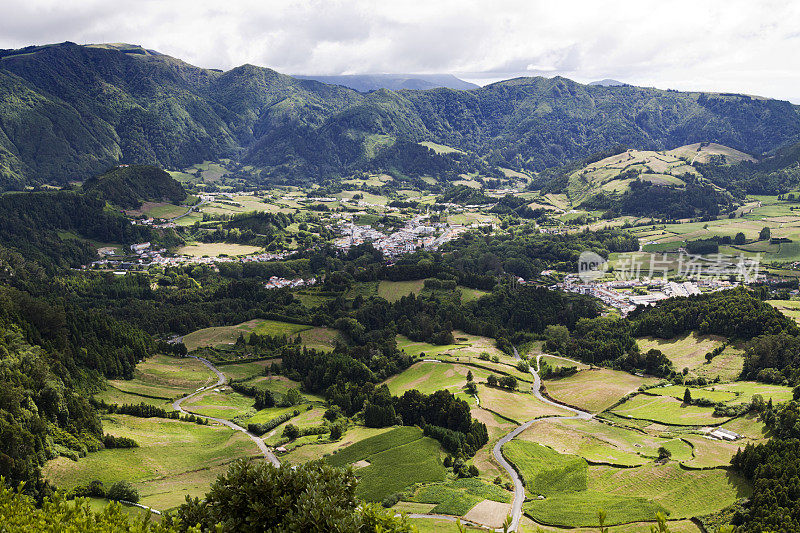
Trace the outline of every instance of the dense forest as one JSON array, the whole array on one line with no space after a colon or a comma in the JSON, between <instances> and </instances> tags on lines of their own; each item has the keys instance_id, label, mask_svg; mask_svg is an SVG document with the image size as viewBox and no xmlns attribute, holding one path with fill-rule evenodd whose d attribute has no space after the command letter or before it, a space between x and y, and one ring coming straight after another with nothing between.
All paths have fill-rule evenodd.
<instances>
[{"instance_id":1,"label":"dense forest","mask_svg":"<svg viewBox=\"0 0 800 533\"><path fill-rule=\"evenodd\" d=\"M105 200L117 206L125 208L139 208L144 201L166 201L176 203L182 202L188 197L182 185L171 177L168 173L156 166L142 165L129 165L114 168L101 175L87 179L83 184L84 191L89 192L95 191Z\"/></svg>"},{"instance_id":2,"label":"dense forest","mask_svg":"<svg viewBox=\"0 0 800 533\"><path fill-rule=\"evenodd\" d=\"M133 226L123 215L106 209L106 203L98 197L69 191L51 192L22 192L0 196L0 244L21 253L26 257L49 269L75 267L85 264L97 256L96 249L87 240L105 243L118 243L127 244L150 240L156 241L161 239L153 231L141 226ZM177 243L180 239L170 231L163 239Z\"/></svg>"},{"instance_id":3,"label":"dense forest","mask_svg":"<svg viewBox=\"0 0 800 533\"><path fill-rule=\"evenodd\" d=\"M737 527L737 531L752 532L772 531L789 533L800 529L800 509L797 504L800 488L798 473L800 466L800 406L794 401L780 407L767 406L762 412L761 416L770 432L771 438L766 444L749 444L734 455L731 465L753 483L753 493L743 510L736 512L734 516L734 523Z\"/></svg>"},{"instance_id":4,"label":"dense forest","mask_svg":"<svg viewBox=\"0 0 800 533\"><path fill-rule=\"evenodd\" d=\"M744 161L735 165L715 164L714 162L698 165L700 172L713 183L728 190L736 196L742 198L747 194L771 195L785 194L796 188L800 180L800 142L782 148L769 156L757 162Z\"/></svg>"}]
</instances>

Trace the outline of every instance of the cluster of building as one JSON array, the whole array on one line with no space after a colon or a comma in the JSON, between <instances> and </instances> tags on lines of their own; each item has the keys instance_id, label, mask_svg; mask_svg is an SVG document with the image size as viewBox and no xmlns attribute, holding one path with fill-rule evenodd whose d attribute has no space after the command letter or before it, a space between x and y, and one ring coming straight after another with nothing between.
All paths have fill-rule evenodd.
<instances>
[{"instance_id":1,"label":"cluster of building","mask_svg":"<svg viewBox=\"0 0 800 533\"><path fill-rule=\"evenodd\" d=\"M734 287L740 283L725 280L707 279L702 279L695 281L677 282L660 279L628 280L620 280L601 282L582 282L577 275L568 275L563 282L553 287L566 291L593 296L599 299L609 306L617 308L625 315L640 305L652 305L661 300L673 297L686 297L703 293L701 287L709 291L721 290ZM638 294L633 291L634 288L646 288L645 294Z\"/></svg>"},{"instance_id":2,"label":"cluster of building","mask_svg":"<svg viewBox=\"0 0 800 533\"><path fill-rule=\"evenodd\" d=\"M291 279L281 278L277 276L271 276L265 285L265 288L270 289L285 288L283 287L294 288L316 285L317 281L316 278L303 279L301 278Z\"/></svg>"},{"instance_id":3,"label":"cluster of building","mask_svg":"<svg viewBox=\"0 0 800 533\"><path fill-rule=\"evenodd\" d=\"M435 250L443 244L458 237L462 233L466 231L466 227L440 223L426 224L422 222L426 215L418 215L407 222L403 228L389 234L383 233L369 226L355 224L351 222L346 222L340 225L337 230L343 235L334 241L334 245L341 250L347 250L354 246L369 242L386 256L391 257L413 252L418 249Z\"/></svg>"},{"instance_id":4,"label":"cluster of building","mask_svg":"<svg viewBox=\"0 0 800 533\"><path fill-rule=\"evenodd\" d=\"M199 257L183 255L167 255L167 249L153 249L150 242L135 244L131 246L131 254L124 256L118 255L116 249L112 247L102 248L98 251L101 258L83 267L91 269L107 269L114 270L118 273L123 274L128 271L141 271L146 270L151 266L156 265L165 267L192 264L205 264L209 265L217 263L236 262L266 262L284 259L290 255L292 251L268 252L238 257Z\"/></svg>"}]
</instances>

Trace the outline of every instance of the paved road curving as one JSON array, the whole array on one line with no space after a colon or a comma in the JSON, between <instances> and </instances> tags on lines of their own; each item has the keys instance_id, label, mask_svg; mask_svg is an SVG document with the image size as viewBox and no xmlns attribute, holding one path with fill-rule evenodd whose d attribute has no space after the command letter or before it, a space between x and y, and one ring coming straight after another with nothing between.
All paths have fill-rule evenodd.
<instances>
[{"instance_id":1,"label":"paved road curving","mask_svg":"<svg viewBox=\"0 0 800 533\"><path fill-rule=\"evenodd\" d=\"M522 511L522 507L525 497L524 487L518 473L502 454L502 447L531 426L534 422L552 419L578 419L587 420L593 418L593 414L572 408L546 398L541 393L541 380L538 374L540 367L541 354L537 356L536 371L530 366L530 371L534 377L533 392L535 397L545 403L572 412L573 416L554 416L536 419L525 422L501 438L494 446L492 452L495 459L507 472L513 480L514 488L514 494L512 506L512 523L509 531L516 531L520 522ZM514 346L514 355L517 360L522 359Z\"/></svg>"},{"instance_id":2,"label":"paved road curving","mask_svg":"<svg viewBox=\"0 0 800 533\"><path fill-rule=\"evenodd\" d=\"M262 439L240 426L229 420L203 415L198 415L226 426L234 430L243 432L255 443L266 459L276 466L280 466L280 462L264 443ZM196 391L173 402L172 408L182 413L196 414L182 408L181 405L184 401L210 389L223 385L228 382L226 376L220 371L209 361L203 358L189 355L187 357L195 359L205 364L211 371L215 373L218 379L216 384L204 387Z\"/></svg>"},{"instance_id":3,"label":"paved road curving","mask_svg":"<svg viewBox=\"0 0 800 533\"><path fill-rule=\"evenodd\" d=\"M536 371L531 366L530 371L534 378L533 393L537 399L547 404L572 412L573 416L555 416L531 420L522 424L501 438L494 446L492 452L495 459L508 473L513 480L514 488L514 494L512 506L512 523L509 531L516 531L520 522L522 511L522 505L525 498L524 487L518 473L502 454L502 447L538 421L558 418L563 419L578 419L587 420L593 418L593 414L572 408L546 398L541 393L541 380L539 374L541 353L537 358ZM204 363L218 378L217 383L200 389L173 402L173 408L178 412L195 414L182 408L181 404L186 400L210 389L223 385L228 382L226 376L209 361L203 358L192 355L188 356ZM243 432L255 443L266 459L276 466L280 466L279 460L267 447L261 439L244 428L228 420L204 415L199 415L224 425L232 429ZM410 518L437 518L454 521L459 518L447 515L423 514L409 514ZM469 525L481 526L462 519L462 523ZM514 355L516 359L521 359L515 346Z\"/></svg>"}]
</instances>

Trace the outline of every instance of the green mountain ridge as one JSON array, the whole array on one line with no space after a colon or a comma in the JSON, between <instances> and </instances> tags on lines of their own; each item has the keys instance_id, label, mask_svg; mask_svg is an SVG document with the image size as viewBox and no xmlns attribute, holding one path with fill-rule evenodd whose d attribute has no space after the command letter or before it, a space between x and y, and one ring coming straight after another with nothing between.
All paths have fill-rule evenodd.
<instances>
[{"instance_id":1,"label":"green mountain ridge","mask_svg":"<svg viewBox=\"0 0 800 533\"><path fill-rule=\"evenodd\" d=\"M754 155L770 152L800 138L800 111L788 102L728 94L690 93L629 86L611 87L581 85L565 78L518 78L467 91L444 89L391 91L382 89L366 94L342 87L284 75L267 68L245 65L224 72L200 68L138 46L121 44L81 46L68 43L0 51L0 189L12 189L39 183L60 183L84 179L118 163L158 165L167 168L180 168L204 161L229 157L265 170L267 176L283 176L296 181L317 181L368 167L374 155L373 137L383 135L413 142L432 141L483 156L491 153L504 167L539 171L621 144L639 149L662 150L695 142L717 142Z\"/></svg>"}]
</instances>

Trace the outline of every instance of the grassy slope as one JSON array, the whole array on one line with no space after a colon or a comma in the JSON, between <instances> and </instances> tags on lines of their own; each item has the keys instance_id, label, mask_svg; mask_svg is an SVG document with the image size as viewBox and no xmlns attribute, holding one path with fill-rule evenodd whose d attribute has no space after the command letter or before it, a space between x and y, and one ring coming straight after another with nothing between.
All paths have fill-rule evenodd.
<instances>
[{"instance_id":1,"label":"grassy slope","mask_svg":"<svg viewBox=\"0 0 800 533\"><path fill-rule=\"evenodd\" d=\"M186 495L201 496L208 491L211 482L227 468L228 463L238 458L258 455L258 450L246 436L221 426L201 426L191 423L155 418L145 419L122 415L103 416L104 431L113 435L134 438L139 444L140 448L104 450L90 454L75 463L63 457L48 462L44 470L45 476L64 490L97 479L108 485L120 480L130 481L142 496L142 503L160 509L166 509L182 504Z\"/></svg>"},{"instance_id":2,"label":"grassy slope","mask_svg":"<svg viewBox=\"0 0 800 533\"><path fill-rule=\"evenodd\" d=\"M572 376L557 380L546 381L545 385L548 395L557 400L593 412L599 412L609 407L626 395L638 389L640 385L654 382L654 378L641 378L625 372L603 369L595 369L593 370L583 370Z\"/></svg>"},{"instance_id":3,"label":"grassy slope","mask_svg":"<svg viewBox=\"0 0 800 533\"><path fill-rule=\"evenodd\" d=\"M522 441L512 441L503 448L504 454L520 471L525 481L527 492L535 496L544 494L545 498L532 500L524 505L524 511L538 521L547 524L569 526L587 526L596 524L597 518L596 513L599 508L607 511L609 524L629 522L652 519L658 511L663 510L659 505L640 497L614 495L588 490L588 465L585 460L577 456L560 454L549 448L533 443Z\"/></svg>"},{"instance_id":4,"label":"grassy slope","mask_svg":"<svg viewBox=\"0 0 800 533\"><path fill-rule=\"evenodd\" d=\"M403 490L414 483L442 481L445 475L445 469L440 459L441 449L438 442L422 435L422 431L414 427L400 427L386 433L360 441L327 458L328 462L335 466L345 466L364 459L371 464L357 471L360 481L357 490L358 495L368 501L380 501L389 495Z\"/></svg>"}]
</instances>

